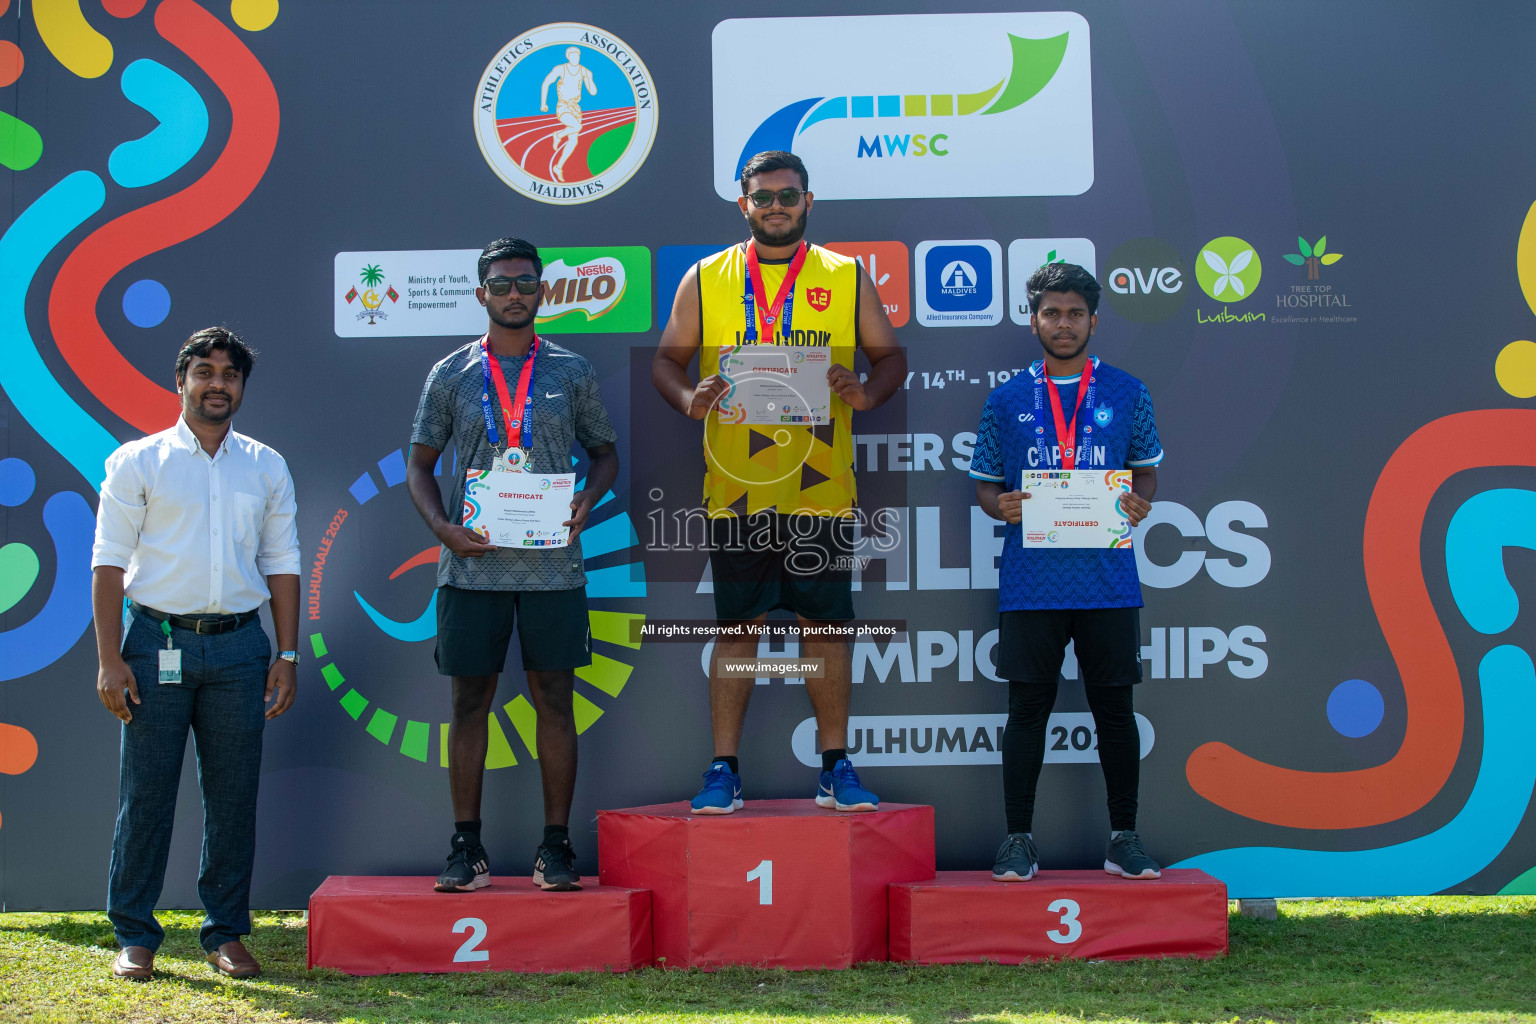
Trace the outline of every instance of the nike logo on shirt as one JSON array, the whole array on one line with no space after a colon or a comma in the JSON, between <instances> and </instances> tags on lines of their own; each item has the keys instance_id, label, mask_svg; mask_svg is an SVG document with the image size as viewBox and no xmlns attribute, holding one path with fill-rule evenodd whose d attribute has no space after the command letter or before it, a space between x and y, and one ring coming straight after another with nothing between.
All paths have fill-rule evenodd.
<instances>
[{"instance_id":1,"label":"nike logo on shirt","mask_svg":"<svg viewBox=\"0 0 1536 1024\"><path fill-rule=\"evenodd\" d=\"M563 396L563 393L550 393L546 392L546 399L551 399Z\"/></svg>"}]
</instances>

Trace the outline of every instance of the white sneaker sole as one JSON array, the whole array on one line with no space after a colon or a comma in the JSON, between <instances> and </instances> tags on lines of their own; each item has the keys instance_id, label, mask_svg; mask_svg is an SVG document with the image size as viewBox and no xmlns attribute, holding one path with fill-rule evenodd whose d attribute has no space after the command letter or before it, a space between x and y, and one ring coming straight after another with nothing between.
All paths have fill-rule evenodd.
<instances>
[{"instance_id":1,"label":"white sneaker sole","mask_svg":"<svg viewBox=\"0 0 1536 1024\"><path fill-rule=\"evenodd\" d=\"M1128 873L1124 869L1110 861L1106 860L1103 867L1106 873L1129 879L1155 879L1160 878L1161 870L1150 870L1137 874Z\"/></svg>"},{"instance_id":2,"label":"white sneaker sole","mask_svg":"<svg viewBox=\"0 0 1536 1024\"><path fill-rule=\"evenodd\" d=\"M698 808L690 807L691 813L701 815L722 815L729 814L744 807L744 801L739 798L735 798L730 806L724 807L710 807Z\"/></svg>"},{"instance_id":3,"label":"white sneaker sole","mask_svg":"<svg viewBox=\"0 0 1536 1024\"><path fill-rule=\"evenodd\" d=\"M874 811L878 809L878 804L866 802L855 804L846 804L838 803L833 795L820 794L813 799L818 807L843 811Z\"/></svg>"},{"instance_id":4,"label":"white sneaker sole","mask_svg":"<svg viewBox=\"0 0 1536 1024\"><path fill-rule=\"evenodd\" d=\"M439 881L433 888L438 892L466 892L489 886L490 882L488 872L486 873L478 874L466 885L461 886L445 885Z\"/></svg>"},{"instance_id":5,"label":"white sneaker sole","mask_svg":"<svg viewBox=\"0 0 1536 1024\"><path fill-rule=\"evenodd\" d=\"M992 873L992 880L1000 882L1024 882L1032 879L1038 871L1038 865L1030 869L1027 875L1021 876L1016 872L1011 870L1002 874Z\"/></svg>"}]
</instances>

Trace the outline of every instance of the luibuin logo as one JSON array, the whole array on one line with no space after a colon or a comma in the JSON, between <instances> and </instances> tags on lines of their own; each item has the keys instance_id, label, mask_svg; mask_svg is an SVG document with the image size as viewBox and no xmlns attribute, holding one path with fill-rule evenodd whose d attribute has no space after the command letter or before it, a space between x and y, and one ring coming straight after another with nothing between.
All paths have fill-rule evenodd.
<instances>
[{"instance_id":1,"label":"luibuin logo","mask_svg":"<svg viewBox=\"0 0 1536 1024\"><path fill-rule=\"evenodd\" d=\"M1211 240L1200 252L1196 267L1197 281L1204 292L1213 299L1226 302L1234 302L1249 298L1258 284L1262 271L1261 261L1253 247L1243 240L1233 236L1224 236Z\"/></svg>"},{"instance_id":2,"label":"luibuin logo","mask_svg":"<svg viewBox=\"0 0 1536 1024\"><path fill-rule=\"evenodd\" d=\"M815 18L731 19L714 31L716 188L721 197L734 198L741 169L752 155L767 150L793 150L812 168L814 189L822 199L958 196L1080 194L1092 184L1092 126L1087 21L1075 14L936 15ZM763 38L796 39L797 66L809 71L769 85L738 72L758 61ZM1053 134L1050 147L1019 147L1016 140L1047 129ZM888 54L903 53L899 66Z\"/></svg>"},{"instance_id":3,"label":"luibuin logo","mask_svg":"<svg viewBox=\"0 0 1536 1024\"><path fill-rule=\"evenodd\" d=\"M1341 253L1328 253L1326 249L1327 237L1323 236L1314 244L1310 244L1302 237L1298 236L1298 253L1284 255L1284 259L1297 266L1305 265L1307 272L1307 280L1318 280L1320 266L1334 264L1342 258Z\"/></svg>"},{"instance_id":4,"label":"luibuin logo","mask_svg":"<svg viewBox=\"0 0 1536 1024\"><path fill-rule=\"evenodd\" d=\"M622 185L646 160L656 133L657 111L655 88L646 66L630 46L603 30L580 23L556 23L533 28L505 45L481 75L475 98L474 121L476 137L486 161L505 182L521 194L546 203L569 205L592 201Z\"/></svg>"}]
</instances>

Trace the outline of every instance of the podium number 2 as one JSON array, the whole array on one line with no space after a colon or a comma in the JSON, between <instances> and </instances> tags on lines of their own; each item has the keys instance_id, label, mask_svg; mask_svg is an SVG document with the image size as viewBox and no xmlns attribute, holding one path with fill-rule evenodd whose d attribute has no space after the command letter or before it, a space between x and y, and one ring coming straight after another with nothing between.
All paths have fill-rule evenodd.
<instances>
[{"instance_id":1,"label":"podium number 2","mask_svg":"<svg viewBox=\"0 0 1536 1024\"><path fill-rule=\"evenodd\" d=\"M1045 933L1051 941L1060 944L1068 944L1076 941L1082 935L1082 925L1078 918L1080 907L1076 901L1064 898L1053 901L1048 907L1049 912L1059 913L1062 930L1049 930Z\"/></svg>"},{"instance_id":2,"label":"podium number 2","mask_svg":"<svg viewBox=\"0 0 1536 1024\"><path fill-rule=\"evenodd\" d=\"M469 931L470 935L454 955L453 963L489 961L489 952L475 948L486 938L487 927L482 919L467 917L454 922L452 930L455 934Z\"/></svg>"},{"instance_id":3,"label":"podium number 2","mask_svg":"<svg viewBox=\"0 0 1536 1024\"><path fill-rule=\"evenodd\" d=\"M773 861L764 859L753 869L746 874L746 881L758 880L759 886L759 904L763 906L773 905Z\"/></svg>"}]
</instances>

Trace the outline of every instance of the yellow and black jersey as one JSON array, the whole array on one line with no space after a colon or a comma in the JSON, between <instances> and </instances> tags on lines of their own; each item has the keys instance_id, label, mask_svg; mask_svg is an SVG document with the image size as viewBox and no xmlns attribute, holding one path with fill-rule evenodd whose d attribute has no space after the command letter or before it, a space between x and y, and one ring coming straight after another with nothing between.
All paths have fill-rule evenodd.
<instances>
[{"instance_id":1,"label":"yellow and black jersey","mask_svg":"<svg viewBox=\"0 0 1536 1024\"><path fill-rule=\"evenodd\" d=\"M713 410L705 419L705 454L704 507L711 517L774 510L781 514L850 515L856 503L850 407L833 392L831 396L831 423L823 425L752 425L723 422ZM831 347L832 362L852 369L857 337L859 267L856 260L811 244L794 288L790 335L782 335L782 319L760 344ZM721 348L743 345L746 326L744 299L747 272L744 245L737 245L698 263L701 323L701 378L719 372ZM788 263L759 263L766 296L757 296L758 303L770 302L785 279Z\"/></svg>"}]
</instances>

